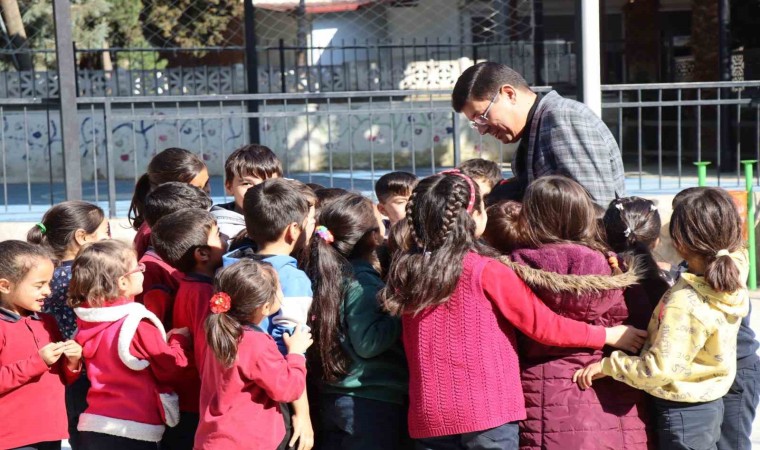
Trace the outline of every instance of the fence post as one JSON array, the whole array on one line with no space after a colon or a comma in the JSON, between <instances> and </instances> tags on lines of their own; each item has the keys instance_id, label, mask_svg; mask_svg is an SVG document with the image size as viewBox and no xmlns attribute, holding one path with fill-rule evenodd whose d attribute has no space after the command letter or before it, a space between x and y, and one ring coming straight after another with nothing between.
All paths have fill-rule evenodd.
<instances>
[{"instance_id":1,"label":"fence post","mask_svg":"<svg viewBox=\"0 0 760 450\"><path fill-rule=\"evenodd\" d=\"M280 65L281 87L281 93L286 93L287 89L286 82L287 84L286 69L285 56L284 39L280 38L279 41L279 57ZM296 81L298 71L297 64L296 66Z\"/></svg>"},{"instance_id":2,"label":"fence post","mask_svg":"<svg viewBox=\"0 0 760 450\"><path fill-rule=\"evenodd\" d=\"M756 248L755 245L755 204L753 184L753 165L758 161L754 160L741 160L744 167L747 196L748 201L747 208L747 223L750 271L749 272L748 287L751 291L757 288Z\"/></svg>"},{"instance_id":3,"label":"fence post","mask_svg":"<svg viewBox=\"0 0 760 450\"><path fill-rule=\"evenodd\" d=\"M699 187L703 187L706 186L706 180L707 166L710 165L710 162L706 162L695 162L694 165L697 166L698 184Z\"/></svg>"},{"instance_id":4,"label":"fence post","mask_svg":"<svg viewBox=\"0 0 760 450\"><path fill-rule=\"evenodd\" d=\"M245 41L245 58L247 81L247 92L250 94L258 94L258 65L257 42L255 28L255 7L252 0L244 0ZM260 143L260 138L259 121L258 117L250 117L248 121L250 143ZM247 103L247 109L248 113L258 113L258 101L250 99Z\"/></svg>"},{"instance_id":5,"label":"fence post","mask_svg":"<svg viewBox=\"0 0 760 450\"><path fill-rule=\"evenodd\" d=\"M55 33L56 58L59 87L59 99L61 124L64 181L67 200L80 200L82 196L82 185L81 162L79 143L79 123L77 110L76 69L73 41L70 0L53 0L53 6Z\"/></svg>"},{"instance_id":6,"label":"fence post","mask_svg":"<svg viewBox=\"0 0 760 450\"><path fill-rule=\"evenodd\" d=\"M454 161L454 167L458 167L461 162L461 144L460 137L461 139L460 128L460 114L456 112L452 112L452 121L453 131L452 135L453 139L453 149L454 153L453 157Z\"/></svg>"},{"instance_id":7,"label":"fence post","mask_svg":"<svg viewBox=\"0 0 760 450\"><path fill-rule=\"evenodd\" d=\"M115 173L115 167L113 158L112 115L111 102L109 97L106 97L104 104L104 122L106 145L106 154L107 176L108 193L109 217L112 218L116 217L116 196Z\"/></svg>"}]
</instances>

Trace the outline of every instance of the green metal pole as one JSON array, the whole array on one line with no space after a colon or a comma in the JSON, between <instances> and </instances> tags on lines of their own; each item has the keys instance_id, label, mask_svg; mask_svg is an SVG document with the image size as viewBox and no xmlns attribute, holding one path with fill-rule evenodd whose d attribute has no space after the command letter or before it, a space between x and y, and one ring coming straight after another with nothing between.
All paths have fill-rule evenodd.
<instances>
[{"instance_id":1,"label":"green metal pole","mask_svg":"<svg viewBox=\"0 0 760 450\"><path fill-rule=\"evenodd\" d=\"M757 288L756 258L755 235L755 212L753 173L753 165L758 161L754 160L742 160L741 162L744 166L745 178L748 204L747 209L748 242L749 250L749 263L750 267L748 283L748 287L751 291Z\"/></svg>"},{"instance_id":2,"label":"green metal pole","mask_svg":"<svg viewBox=\"0 0 760 450\"><path fill-rule=\"evenodd\" d=\"M707 170L707 166L712 163L705 161L701 161L699 162L694 162L694 165L697 166L698 182L698 186L701 187L706 186Z\"/></svg>"}]
</instances>

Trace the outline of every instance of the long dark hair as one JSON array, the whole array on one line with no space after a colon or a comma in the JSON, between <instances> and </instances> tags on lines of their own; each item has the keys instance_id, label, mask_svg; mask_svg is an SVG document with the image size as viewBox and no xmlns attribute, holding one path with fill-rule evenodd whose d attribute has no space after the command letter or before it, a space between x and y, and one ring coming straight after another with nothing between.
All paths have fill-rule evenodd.
<instances>
[{"instance_id":1,"label":"long dark hair","mask_svg":"<svg viewBox=\"0 0 760 450\"><path fill-rule=\"evenodd\" d=\"M470 184L463 176L452 174L439 174L423 179L415 188L407 205L406 216L409 226L409 248L394 259L388 274L386 286L379 295L387 310L393 314L417 313L426 308L444 303L453 292L461 274L465 254L470 251L492 256L496 253L479 244L476 238L476 222L467 210L472 188L477 200L474 207L484 215L477 183Z\"/></svg>"},{"instance_id":2,"label":"long dark hair","mask_svg":"<svg viewBox=\"0 0 760 450\"><path fill-rule=\"evenodd\" d=\"M168 148L154 156L147 167L147 171L138 179L128 213L130 223L136 231L144 221L144 209L145 199L148 193L157 186L163 183L173 181L188 183L206 168L205 163L190 151L180 148Z\"/></svg>"},{"instance_id":3,"label":"long dark hair","mask_svg":"<svg viewBox=\"0 0 760 450\"><path fill-rule=\"evenodd\" d=\"M529 246L536 248L546 244L557 243L572 243L579 244L604 253L608 252L607 244L600 240L599 223L593 201L587 191L577 182L565 176L552 175L539 178L529 185L525 194L519 220L519 226L523 233Z\"/></svg>"},{"instance_id":4,"label":"long dark hair","mask_svg":"<svg viewBox=\"0 0 760 450\"><path fill-rule=\"evenodd\" d=\"M313 301L309 315L311 319L310 324L316 344L309 359L317 359L324 379L328 381L336 380L348 372L350 358L341 347L340 334L343 327L340 318L340 307L343 302L351 272L350 259L363 259L374 260L374 251L382 238L379 233L379 226L372 203L366 198L358 194L346 193L323 206L316 218L317 225L326 227L333 238L333 243L316 234L311 238L305 270L313 284Z\"/></svg>"},{"instance_id":5,"label":"long dark hair","mask_svg":"<svg viewBox=\"0 0 760 450\"><path fill-rule=\"evenodd\" d=\"M219 362L226 367L232 366L237 356L238 345L243 333L243 325L251 322L256 311L267 303L275 300L279 287L279 283L275 269L271 265L249 259L243 259L219 271L216 275L214 283L215 293L223 292L230 297L230 309L226 312L209 314L205 321L204 326L207 342L211 350Z\"/></svg>"},{"instance_id":6,"label":"long dark hair","mask_svg":"<svg viewBox=\"0 0 760 450\"><path fill-rule=\"evenodd\" d=\"M44 215L40 223L44 226L44 230L38 225L33 226L27 233L27 239L29 243L46 246L61 261L66 252L75 240L75 233L82 228L87 234L95 233L105 218L104 211L96 205L82 201L66 201L50 208Z\"/></svg>"},{"instance_id":7,"label":"long dark hair","mask_svg":"<svg viewBox=\"0 0 760 450\"><path fill-rule=\"evenodd\" d=\"M676 250L686 252L686 256L695 256L703 259L706 264L704 279L716 292L733 292L743 287L739 269L729 255L716 255L721 250L736 252L742 247L742 234L741 219L733 201L725 190L718 188L703 188L677 203L671 217L670 232Z\"/></svg>"}]
</instances>

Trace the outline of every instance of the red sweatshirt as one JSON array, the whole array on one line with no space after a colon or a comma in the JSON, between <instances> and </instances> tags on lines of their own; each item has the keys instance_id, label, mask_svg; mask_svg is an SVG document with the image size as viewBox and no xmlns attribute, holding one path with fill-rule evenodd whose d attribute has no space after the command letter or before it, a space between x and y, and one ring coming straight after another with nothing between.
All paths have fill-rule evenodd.
<instances>
[{"instance_id":1,"label":"red sweatshirt","mask_svg":"<svg viewBox=\"0 0 760 450\"><path fill-rule=\"evenodd\" d=\"M150 239L151 235L151 230L147 223L143 221L143 223L138 229L133 242L133 245L137 254L138 261L144 254L147 250L151 243Z\"/></svg>"},{"instance_id":2,"label":"red sweatshirt","mask_svg":"<svg viewBox=\"0 0 760 450\"><path fill-rule=\"evenodd\" d=\"M281 355L273 339L257 326L247 324L238 345L237 357L232 367L226 368L217 360L213 352L209 348L202 370L201 415L195 439L194 449L244 450L275 450L284 437L285 429L278 402L292 402L299 398L305 388L306 369L304 356L295 354Z\"/></svg>"},{"instance_id":3,"label":"red sweatshirt","mask_svg":"<svg viewBox=\"0 0 760 450\"><path fill-rule=\"evenodd\" d=\"M406 314L402 317L403 340L410 372L409 430L412 438L425 438L481 431L526 418L516 345L516 329L535 340L549 345L598 348L604 347L605 329L557 316L511 270L497 261L470 252L464 258L463 269L454 292L444 304L426 309L416 315Z\"/></svg>"},{"instance_id":4,"label":"red sweatshirt","mask_svg":"<svg viewBox=\"0 0 760 450\"><path fill-rule=\"evenodd\" d=\"M135 301L144 304L148 310L155 314L163 324L166 330L173 329L172 320L174 299L177 291L182 274L167 263L151 249L150 247L139 261L145 265L146 269L144 273L143 290L142 294L135 297Z\"/></svg>"},{"instance_id":5,"label":"red sweatshirt","mask_svg":"<svg viewBox=\"0 0 760 450\"><path fill-rule=\"evenodd\" d=\"M205 320L210 311L209 302L214 293L213 282L212 278L200 274L190 273L185 275L180 281L175 300L173 312L173 327L178 328L188 327L192 336L194 349L190 367L184 372L180 382L175 385L180 401L180 410L185 412L199 413L199 400L201 383L199 373L207 346L204 325Z\"/></svg>"},{"instance_id":6,"label":"red sweatshirt","mask_svg":"<svg viewBox=\"0 0 760 450\"><path fill-rule=\"evenodd\" d=\"M43 441L57 441L68 437L68 430L64 394L64 385L74 381L80 374L66 369L66 358L63 354L57 363L49 368L39 355L39 349L52 342L60 342L62 338L54 318L48 314L38 313L23 317L0 307L0 448L4 449L20 447ZM44 427L39 421L44 418Z\"/></svg>"},{"instance_id":7,"label":"red sweatshirt","mask_svg":"<svg viewBox=\"0 0 760 450\"><path fill-rule=\"evenodd\" d=\"M78 429L146 441L157 442L161 440L166 424L179 417L176 395L172 396L166 387L180 374L180 368L188 366L183 347L189 347L189 341L181 335L172 335L167 343L162 325L157 318L140 304L127 299L118 299L101 308L76 308L78 331L75 338L83 347L83 352L88 378L91 383L87 396L88 407L80 417Z\"/></svg>"}]
</instances>

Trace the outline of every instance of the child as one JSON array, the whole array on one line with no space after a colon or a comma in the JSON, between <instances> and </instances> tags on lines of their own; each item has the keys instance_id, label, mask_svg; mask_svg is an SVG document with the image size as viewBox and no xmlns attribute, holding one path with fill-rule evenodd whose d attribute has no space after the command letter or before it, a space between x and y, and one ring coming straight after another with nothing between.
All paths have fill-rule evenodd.
<instances>
[{"instance_id":1,"label":"child","mask_svg":"<svg viewBox=\"0 0 760 450\"><path fill-rule=\"evenodd\" d=\"M281 353L288 354L283 338L286 333L292 333L297 325L306 323L309 309L312 303L312 291L311 282L304 272L298 268L296 259L291 255L303 249L314 231L315 200L308 187L297 181L285 179L270 179L250 189L246 194L244 201L245 218L249 237L254 241L258 250L254 255L248 248L229 256L235 258L246 256L269 263L276 270L284 296L281 308L274 311L274 315L263 323L264 327L274 339ZM299 439L309 447L313 444L313 432L307 396L305 392L293 405L293 415L292 420L294 434L290 443L291 447ZM286 414L285 420L291 420L290 416Z\"/></svg>"},{"instance_id":2,"label":"child","mask_svg":"<svg viewBox=\"0 0 760 450\"><path fill-rule=\"evenodd\" d=\"M626 322L640 329L646 329L653 311L663 295L674 282L667 271L659 267L652 254L659 242L661 223L659 212L652 201L638 197L628 197L613 200L603 217L604 234L609 245L618 255L618 261L632 260L637 257L643 271L643 278L624 292L629 314Z\"/></svg>"},{"instance_id":3,"label":"child","mask_svg":"<svg viewBox=\"0 0 760 450\"><path fill-rule=\"evenodd\" d=\"M72 340L63 341L54 318L42 312L43 301L50 293L49 284L54 272L53 264L45 249L24 242L8 240L0 243L0 310L0 422L0 441L2 448L18 448L41 450L55 450L61 448L61 439L67 438L67 425L64 398L64 383L71 382L79 376L81 352L81 347Z\"/></svg>"},{"instance_id":4,"label":"child","mask_svg":"<svg viewBox=\"0 0 760 450\"><path fill-rule=\"evenodd\" d=\"M516 272L531 286L538 297L556 314L595 325L610 326L622 324L628 316L623 290L636 283L636 276L631 273L614 276L608 259L612 254L598 238L596 214L593 201L584 188L572 179L561 176L545 176L536 180L527 188L518 220L518 229L525 244L511 252L511 260L524 266ZM520 425L522 450L562 450L568 448L648 449L648 406L641 392L610 380L587 391L576 390L569 378L575 370L601 358L603 352L546 345L527 339L518 339L521 374L527 417ZM571 275L573 283L564 284L557 275ZM566 411L574 411L570 417Z\"/></svg>"},{"instance_id":5,"label":"child","mask_svg":"<svg viewBox=\"0 0 760 450\"><path fill-rule=\"evenodd\" d=\"M523 245L525 240L520 231L518 224L519 215L522 208L521 203L514 201L506 200L493 204L486 209L487 219L487 224L483 234L483 238L487 243L500 252L504 254L510 253Z\"/></svg>"},{"instance_id":6,"label":"child","mask_svg":"<svg viewBox=\"0 0 760 450\"><path fill-rule=\"evenodd\" d=\"M500 183L503 178L501 169L497 163L492 161L486 160L482 158L474 158L465 161L460 164L457 169L472 179L478 186L483 199L485 200L496 186Z\"/></svg>"},{"instance_id":7,"label":"child","mask_svg":"<svg viewBox=\"0 0 760 450\"><path fill-rule=\"evenodd\" d=\"M145 199L148 193L164 182L176 181L190 184L209 192L209 177L208 170L204 162L190 151L179 148L169 148L153 156L147 168L147 172L142 175L137 182L128 213L130 223L137 232L133 242L139 259L142 257L150 243L150 227L145 223L144 212Z\"/></svg>"},{"instance_id":8,"label":"child","mask_svg":"<svg viewBox=\"0 0 760 450\"><path fill-rule=\"evenodd\" d=\"M310 245L311 249L306 269L313 282L314 300L310 314L316 344L315 353L320 383L321 448L341 450L360 449L400 449L406 435L406 410L408 387L408 374L402 346L400 321L381 310L376 297L383 284L376 266L375 250L383 242L384 230L382 218L369 200L357 194L347 194L323 207L317 218L318 227Z\"/></svg>"},{"instance_id":9,"label":"child","mask_svg":"<svg viewBox=\"0 0 760 450\"><path fill-rule=\"evenodd\" d=\"M191 367L183 375L182 382L175 387L179 396L180 420L179 426L167 432L162 443L162 448L191 449L199 418L200 372L206 347L203 325L209 310L209 301L213 293L213 280L216 270L222 266L222 258L225 249L215 220L209 212L201 209L187 209L170 214L158 220L153 229L152 240L157 254L168 263L182 273L171 314L174 327L188 327L193 341L193 355Z\"/></svg>"},{"instance_id":10,"label":"child","mask_svg":"<svg viewBox=\"0 0 760 450\"><path fill-rule=\"evenodd\" d=\"M407 208L412 247L394 260L386 286L379 296L389 311L402 316L402 339L409 367L410 385L409 430L419 449L471 449L490 442L491 448L516 449L518 445L517 421L526 418L516 348L516 328L531 338L546 344L600 349L606 342L635 351L643 340L643 333L621 326L606 329L557 316L540 301L511 270L497 261L481 255L490 253L477 242L485 227L486 217L477 184L461 172L450 172L425 178L416 186Z\"/></svg>"},{"instance_id":11,"label":"child","mask_svg":"<svg viewBox=\"0 0 760 450\"><path fill-rule=\"evenodd\" d=\"M730 254L742 249L740 217L729 195L721 189L707 189L693 195L677 205L671 218L670 231L675 249L688 263L689 269L665 295L655 310L649 325L649 338L640 356L630 356L617 352L576 372L573 377L582 389L590 387L593 380L608 376L649 393L654 399L659 446L667 449L716 448L725 411L721 398L729 390L736 374L736 339L741 320L748 313L749 297L741 275L743 270L746 275L747 255L745 251L733 259Z\"/></svg>"},{"instance_id":12,"label":"child","mask_svg":"<svg viewBox=\"0 0 760 450\"><path fill-rule=\"evenodd\" d=\"M188 346L187 330L179 330L169 334L169 341L159 320L142 305L133 301L134 296L141 292L143 266L139 265L134 250L127 244L119 241L107 240L84 246L72 265L72 278L69 290L70 301L78 318L76 341L82 345L87 375L91 383L87 398L88 407L80 417L78 429L81 433L82 448L86 450L112 449L158 449L166 425L175 426L178 415L176 395L169 392L166 387L187 363L182 345Z\"/></svg>"},{"instance_id":13,"label":"child","mask_svg":"<svg viewBox=\"0 0 760 450\"><path fill-rule=\"evenodd\" d=\"M399 171L388 173L379 178L375 185L375 192L378 202L377 207L380 213L388 218L388 222L385 228L389 228L400 220L405 217L406 205L409 198L417 182L417 176L407 172Z\"/></svg>"},{"instance_id":14,"label":"child","mask_svg":"<svg viewBox=\"0 0 760 450\"><path fill-rule=\"evenodd\" d=\"M289 353L284 357L279 353L273 339L259 326L263 319L279 309L282 296L275 272L271 266L250 260L242 260L219 271L215 280L215 294L211 301L211 313L205 321L205 333L208 346L202 371L202 388L200 402L202 415L195 441L195 449L253 449L272 450L280 444L285 433L277 402L295 401L305 389L306 368L303 354L311 344L311 334L299 326L293 334L283 336Z\"/></svg>"},{"instance_id":15,"label":"child","mask_svg":"<svg viewBox=\"0 0 760 450\"><path fill-rule=\"evenodd\" d=\"M27 234L27 242L48 247L59 262L54 271L51 286L51 293L46 299L42 311L51 314L55 319L64 340L72 339L76 331L76 318L73 310L68 304L68 290L71 277L71 267L74 259L82 245L110 238L110 224L102 209L95 205L80 201L65 201L51 208L47 211L40 222L31 228ZM87 408L86 399L89 382L86 376L82 376L66 387L66 405L69 427L69 443L74 450L81 446L77 426L80 414Z\"/></svg>"},{"instance_id":16,"label":"child","mask_svg":"<svg viewBox=\"0 0 760 450\"><path fill-rule=\"evenodd\" d=\"M179 285L179 281L182 276L180 272L168 264L157 254L151 244L139 262L145 265L146 269L144 273L143 292L134 299L144 304L148 310L154 313L164 325L166 329L172 329L172 319L171 315L175 295ZM212 201L203 190L189 184L178 182L168 182L158 186L146 196L145 207L145 223L152 228L158 220L163 217L177 211L195 208L207 210L211 207Z\"/></svg>"},{"instance_id":17,"label":"child","mask_svg":"<svg viewBox=\"0 0 760 450\"><path fill-rule=\"evenodd\" d=\"M243 212L243 200L246 192L252 187L261 183L266 179L282 177L282 168L279 160L272 150L265 146L251 143L236 150L227 158L225 165L225 187L227 195L233 196L233 201L228 203L214 206L211 211L217 222L224 241L228 241L246 228Z\"/></svg>"}]
</instances>

